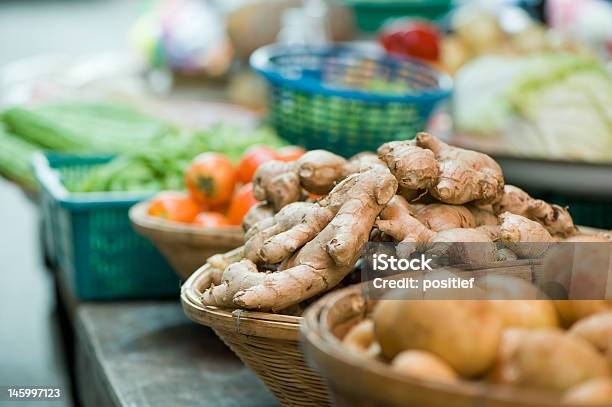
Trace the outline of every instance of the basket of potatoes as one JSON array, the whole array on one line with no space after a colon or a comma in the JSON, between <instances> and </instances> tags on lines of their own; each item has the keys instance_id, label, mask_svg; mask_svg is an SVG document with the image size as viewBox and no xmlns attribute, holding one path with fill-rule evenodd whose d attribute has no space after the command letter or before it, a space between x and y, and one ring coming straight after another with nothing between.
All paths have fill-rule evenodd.
<instances>
[{"instance_id":1,"label":"basket of potatoes","mask_svg":"<svg viewBox=\"0 0 612 407\"><path fill-rule=\"evenodd\" d=\"M293 162L267 161L258 168L253 179L253 197L260 202L245 215L245 246L226 254L212 257L188 279L182 290L182 304L187 315L196 322L211 327L261 378L283 405L324 405L330 403L323 380L305 364L298 340L302 311L325 293L360 281L359 259L368 242L412 243L423 249L442 243L444 247L454 248L458 264L465 264L465 273L515 275L528 281L537 280L537 262L532 261L534 253L522 250L521 242L547 243L580 234L566 209L534 199L518 188L504 185L502 172L496 162L485 154L453 147L426 133L419 133L414 140L392 142L382 145L376 153L362 153L350 159L322 150L309 151ZM461 250L461 244L475 242L482 244L477 251Z\"/></svg>"},{"instance_id":2,"label":"basket of potatoes","mask_svg":"<svg viewBox=\"0 0 612 407\"><path fill-rule=\"evenodd\" d=\"M306 310L301 328L303 343L307 357L328 383L334 404L340 406L366 405L435 407L484 405L489 406L540 407L566 405L612 405L612 385L610 355L612 340L612 302L605 301L495 300L447 300L437 301L367 300L363 295L361 287L353 286L329 294ZM498 286L506 289L514 284L513 291L535 289L523 280L496 276Z\"/></svg>"}]
</instances>

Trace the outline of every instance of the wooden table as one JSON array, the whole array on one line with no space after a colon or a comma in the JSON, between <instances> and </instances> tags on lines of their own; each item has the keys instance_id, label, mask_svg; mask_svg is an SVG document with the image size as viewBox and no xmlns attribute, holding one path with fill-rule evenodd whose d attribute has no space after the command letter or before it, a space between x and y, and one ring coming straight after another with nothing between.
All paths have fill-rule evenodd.
<instances>
[{"instance_id":1,"label":"wooden table","mask_svg":"<svg viewBox=\"0 0 612 407\"><path fill-rule=\"evenodd\" d=\"M210 329L192 323L184 315L179 304L173 302L144 302L79 304L76 311L76 376L81 401L87 406L272 406L277 405L275 399L251 371L246 368Z\"/></svg>"}]
</instances>

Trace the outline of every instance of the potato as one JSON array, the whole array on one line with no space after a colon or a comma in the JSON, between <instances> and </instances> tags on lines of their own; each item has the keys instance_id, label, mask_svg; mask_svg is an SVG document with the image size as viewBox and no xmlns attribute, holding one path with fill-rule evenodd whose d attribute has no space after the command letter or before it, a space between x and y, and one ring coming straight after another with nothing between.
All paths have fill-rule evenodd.
<instances>
[{"instance_id":1,"label":"potato","mask_svg":"<svg viewBox=\"0 0 612 407\"><path fill-rule=\"evenodd\" d=\"M490 367L494 360L501 335L502 322L485 301L455 300L430 300L416 301L380 300L375 309L373 315L375 326L375 332L383 354L389 359L393 359L400 351L413 349L428 351L441 358L462 376L473 377L483 373Z\"/></svg>"},{"instance_id":2,"label":"potato","mask_svg":"<svg viewBox=\"0 0 612 407\"><path fill-rule=\"evenodd\" d=\"M554 304L533 285L522 279L509 276L487 276L479 279L479 285L487 292L487 298L492 299L491 306L501 319L505 328L513 327L534 329L539 328L557 328L559 324Z\"/></svg>"},{"instance_id":3,"label":"potato","mask_svg":"<svg viewBox=\"0 0 612 407\"><path fill-rule=\"evenodd\" d=\"M606 352L612 347L612 312L604 312L598 314L592 315L577 322L573 325L569 331L569 334L579 337L589 342L599 350L599 351Z\"/></svg>"},{"instance_id":4,"label":"potato","mask_svg":"<svg viewBox=\"0 0 612 407\"><path fill-rule=\"evenodd\" d=\"M500 383L541 389L563 391L593 378L608 377L610 372L607 362L589 343L581 339L566 334L559 330L544 329L538 330L511 329L504 332L491 379L495 382Z\"/></svg>"},{"instance_id":5,"label":"potato","mask_svg":"<svg viewBox=\"0 0 612 407\"><path fill-rule=\"evenodd\" d=\"M494 383L501 383L508 379L503 378L508 374L504 371L508 360L510 360L517 348L521 340L524 329L517 328L503 329L502 337L497 352L495 363L492 369L489 371L487 376L488 380Z\"/></svg>"},{"instance_id":6,"label":"potato","mask_svg":"<svg viewBox=\"0 0 612 407\"><path fill-rule=\"evenodd\" d=\"M611 301L601 300L557 300L553 303L564 326L569 327L575 322L581 319L589 316L609 309Z\"/></svg>"},{"instance_id":7,"label":"potato","mask_svg":"<svg viewBox=\"0 0 612 407\"><path fill-rule=\"evenodd\" d=\"M562 400L563 403L579 405L612 405L612 379L608 378L596 378L573 387L564 393Z\"/></svg>"},{"instance_id":8,"label":"potato","mask_svg":"<svg viewBox=\"0 0 612 407\"><path fill-rule=\"evenodd\" d=\"M546 295L540 291L537 287L521 278L505 275L488 275L478 279L478 285L486 291L486 298L490 299L505 300L526 300L547 299Z\"/></svg>"},{"instance_id":9,"label":"potato","mask_svg":"<svg viewBox=\"0 0 612 407\"><path fill-rule=\"evenodd\" d=\"M374 332L374 322L370 319L366 319L353 326L351 330L343 337L342 344L349 349L369 357L376 357L379 349L378 345L375 341Z\"/></svg>"},{"instance_id":10,"label":"potato","mask_svg":"<svg viewBox=\"0 0 612 407\"><path fill-rule=\"evenodd\" d=\"M532 329L545 328L554 328L559 326L557 317L554 306L551 301L547 300L492 300L491 305L495 311L501 318L504 328L511 328L511 327Z\"/></svg>"},{"instance_id":11,"label":"potato","mask_svg":"<svg viewBox=\"0 0 612 407\"><path fill-rule=\"evenodd\" d=\"M458 375L448 364L438 357L428 352L416 350L408 350L400 353L394 358L391 364L394 370L403 375L415 378L447 383L454 383L458 381Z\"/></svg>"}]
</instances>

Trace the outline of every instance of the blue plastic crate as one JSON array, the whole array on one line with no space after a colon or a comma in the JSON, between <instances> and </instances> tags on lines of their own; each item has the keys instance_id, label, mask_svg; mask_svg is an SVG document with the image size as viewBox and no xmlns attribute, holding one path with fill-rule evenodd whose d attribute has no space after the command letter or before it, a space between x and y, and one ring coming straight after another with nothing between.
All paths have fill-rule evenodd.
<instances>
[{"instance_id":1,"label":"blue plastic crate","mask_svg":"<svg viewBox=\"0 0 612 407\"><path fill-rule=\"evenodd\" d=\"M413 138L417 132L425 130L428 119L438 103L450 96L452 87L451 78L431 65L414 59L388 55L379 48L357 45L294 46L278 45L269 45L254 52L250 60L252 68L266 79L269 85L269 112L271 122L280 136L292 143L304 146L308 149L324 149L348 157L363 151L374 151L382 144L388 141Z\"/></svg>"},{"instance_id":2,"label":"blue plastic crate","mask_svg":"<svg viewBox=\"0 0 612 407\"><path fill-rule=\"evenodd\" d=\"M166 261L151 243L134 232L128 217L128 210L134 204L150 197L150 194L116 193L70 193L66 186L78 182L95 166L108 162L112 157L88 157L47 153L34 157L35 174L41 187L41 208L45 232L45 245L49 259L58 267L76 296L83 300L99 300L164 297L177 295L179 291L179 280Z\"/></svg>"}]
</instances>

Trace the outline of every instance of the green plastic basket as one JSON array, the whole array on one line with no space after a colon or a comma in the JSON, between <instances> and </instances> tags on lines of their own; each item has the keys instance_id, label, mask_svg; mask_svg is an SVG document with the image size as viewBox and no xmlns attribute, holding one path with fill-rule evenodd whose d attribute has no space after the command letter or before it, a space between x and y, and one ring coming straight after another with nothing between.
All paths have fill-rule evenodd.
<instances>
[{"instance_id":1,"label":"green plastic basket","mask_svg":"<svg viewBox=\"0 0 612 407\"><path fill-rule=\"evenodd\" d=\"M48 257L58 268L77 297L83 300L99 300L166 297L179 295L179 280L166 261L151 243L134 232L128 217L128 210L134 204L150 197L150 194L112 193L70 193L66 187L77 182L95 166L109 161L111 157L87 157L40 153L34 159L35 174L41 187L41 208L45 233L45 247Z\"/></svg>"},{"instance_id":2,"label":"green plastic basket","mask_svg":"<svg viewBox=\"0 0 612 407\"><path fill-rule=\"evenodd\" d=\"M360 30L366 32L374 32L378 30L387 19L406 16L423 18L431 20L436 20L441 18L451 10L452 6L452 0L423 0L401 1L358 0L344 0L344 3L354 8L357 25Z\"/></svg>"},{"instance_id":3,"label":"green plastic basket","mask_svg":"<svg viewBox=\"0 0 612 407\"><path fill-rule=\"evenodd\" d=\"M325 149L346 157L365 151L375 151L383 143L394 140L413 138L417 132L424 130L431 115L438 104L450 96L453 82L450 77L429 64L409 58L387 55L380 49L355 45L291 46L276 44L260 48L251 55L251 67L269 82L269 120L279 135L291 143L303 146L308 149Z\"/></svg>"},{"instance_id":4,"label":"green plastic basket","mask_svg":"<svg viewBox=\"0 0 612 407\"><path fill-rule=\"evenodd\" d=\"M290 87L279 86L272 89L270 119L279 134L291 143L303 146L307 149L325 149L346 157L365 151L376 151L379 146L388 141L414 138L417 132L424 130L427 124L427 115L420 113L418 106L404 103L378 103L317 94L295 90Z\"/></svg>"}]
</instances>

